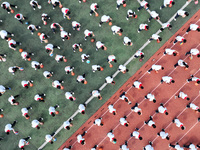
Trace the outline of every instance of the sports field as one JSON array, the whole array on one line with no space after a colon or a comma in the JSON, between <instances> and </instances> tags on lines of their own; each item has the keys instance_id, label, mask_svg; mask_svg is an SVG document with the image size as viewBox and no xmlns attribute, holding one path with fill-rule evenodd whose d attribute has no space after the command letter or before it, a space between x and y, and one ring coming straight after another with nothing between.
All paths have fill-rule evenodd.
<instances>
[{"instance_id":1,"label":"sports field","mask_svg":"<svg viewBox=\"0 0 200 150\"><path fill-rule=\"evenodd\" d=\"M0 53L7 53L7 62L0 62L1 73L0 84L9 86L13 89L5 93L0 99L0 108L4 109L3 113L5 117L0 119L0 123L1 127L0 134L4 139L1 143L1 149L18 149L18 143L20 139L30 135L32 138L27 149L35 150L43 144L45 135L55 132L61 125L65 121L77 110L79 104L84 103L90 96L90 92L94 89L98 89L104 82L105 77L114 73L120 64L124 64L147 40L151 35L160 29L161 25L153 19L149 24L147 21L149 15L147 11L143 9L138 13L136 9L140 6L137 1L127 1L127 8L122 7L117 11L115 1L96 0L99 6L99 17L89 16L91 2L79 4L77 0L61 1L63 5L71 10L71 20L64 19L59 8L54 9L45 1L38 1L41 5L43 9L33 11L29 4L29 1L23 0L8 0L11 4L15 4L19 7L15 9L15 14L19 12L28 18L28 22L42 27L38 32L44 32L50 36L49 43L55 44L60 46L61 50L55 50L54 55L57 54L65 55L68 60L67 62L56 63L53 57L49 57L44 48L45 44L41 44L37 34L32 35L27 29L27 25L22 25L14 18L14 14L8 15L6 11L0 8L0 19L4 21L0 25L0 30L4 29L15 34L14 39L22 43L21 48L29 52L34 52L32 59L44 63L44 68L36 71L31 67L31 63L23 60L18 51L14 51L8 48L8 43L4 40L0 40ZM123 84L129 78L163 45L199 8L199 5L195 5L193 2L184 9L190 13L189 17L183 18L179 17L176 22L172 22L173 30L164 29L166 30L159 35L164 39L161 43L152 42L143 50L145 54L145 58L142 63L137 60L134 60L126 66L130 71L126 74L120 74L115 77L116 83L114 87L109 85L100 92L103 97L102 102L94 98L87 106L85 115L77 115L73 121L74 126L70 131L62 130L56 135L57 141L53 145L47 144L43 149L56 149L68 138L93 114L106 102L108 98L112 96ZM161 20L164 23L170 19L176 12L179 9L185 4L186 0L178 0L172 8L159 9L163 1L152 0L150 2L150 10L155 10L160 14ZM84 40L84 35L83 33L86 28L94 32L96 40L100 40L106 44L108 50L95 52L95 44ZM122 37L113 35L109 25L104 23L100 29L99 25L100 17L105 14L111 16L113 20L113 25L119 25L124 31ZM52 22L57 22L61 24L67 32L72 33L71 40L63 42L60 37L59 33L53 34L50 28ZM73 53L71 46L76 42L80 42L83 46L83 53L89 54L91 63L87 64L81 62L80 52ZM19 121L16 125L15 130L19 131L19 135L10 134L9 136L5 135L4 130L5 125L15 120ZM31 120L43 116L45 124L39 130L31 128ZM53 118L48 114L48 108L56 104L60 104L59 108L60 114ZM52 80L65 80L64 87L64 91L56 89L51 86ZM109 68L106 59L109 54L114 54L118 61L113 68ZM16 100L20 102L19 106L11 106L7 100L10 95L17 95L18 94L21 96ZM21 116L21 108L26 107L31 105L33 109L29 111L31 118L28 120ZM17 72L14 76L8 72L8 67L17 65L24 68L24 72ZM75 92L76 100L74 103L65 99L64 92L72 90ZM36 102L33 98L36 93L43 93L47 94L45 103ZM76 83L76 76L85 73L88 84L84 85ZM21 80L34 80L34 87L27 89L21 87ZM128 9L134 10L139 17L136 19L126 20L126 13ZM136 33L140 23L147 23L150 27L149 31L139 33L141 34ZM66 65L71 65L75 67L75 76L66 75L64 69ZM49 14L51 18L46 27L42 24L41 15L43 12ZM81 31L73 31L71 25L73 19L81 23ZM128 47L123 45L123 36L128 36L133 42L133 47ZM104 71L93 73L91 67L94 64L99 64L104 67ZM50 80L45 79L42 73L46 70L55 72L53 76Z\"/></svg>"}]
</instances>

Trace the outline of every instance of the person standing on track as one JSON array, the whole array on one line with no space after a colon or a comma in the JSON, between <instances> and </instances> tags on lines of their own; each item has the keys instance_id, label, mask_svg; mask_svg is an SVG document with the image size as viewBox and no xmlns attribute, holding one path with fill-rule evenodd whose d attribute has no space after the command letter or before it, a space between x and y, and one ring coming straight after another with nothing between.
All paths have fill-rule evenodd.
<instances>
[{"instance_id":1,"label":"person standing on track","mask_svg":"<svg viewBox=\"0 0 200 150\"><path fill-rule=\"evenodd\" d=\"M192 77L186 80L188 83L192 81L195 81L196 82L195 85L199 85L200 83L200 78L196 77L195 78L192 74L191 76Z\"/></svg>"},{"instance_id":2,"label":"person standing on track","mask_svg":"<svg viewBox=\"0 0 200 150\"><path fill-rule=\"evenodd\" d=\"M115 114L117 113L115 108L114 108L112 104L108 106L108 108L109 112L113 114L113 115L117 115Z\"/></svg>"},{"instance_id":3,"label":"person standing on track","mask_svg":"<svg viewBox=\"0 0 200 150\"><path fill-rule=\"evenodd\" d=\"M150 118L148 121L144 121L144 125L145 124L151 127L152 126L154 128L156 128L155 122L153 121L153 117L151 115Z\"/></svg>"},{"instance_id":4,"label":"person standing on track","mask_svg":"<svg viewBox=\"0 0 200 150\"><path fill-rule=\"evenodd\" d=\"M189 67L189 65L181 59L177 60L179 61L174 65L175 69L177 66L184 67L184 68L186 71Z\"/></svg>"},{"instance_id":5,"label":"person standing on track","mask_svg":"<svg viewBox=\"0 0 200 150\"><path fill-rule=\"evenodd\" d=\"M79 134L77 137L78 144L79 142L81 145L85 145L86 143L85 139L83 138L87 132L88 131L84 131L83 134Z\"/></svg>"},{"instance_id":6,"label":"person standing on track","mask_svg":"<svg viewBox=\"0 0 200 150\"><path fill-rule=\"evenodd\" d=\"M109 137L111 143L116 144L117 140L114 135L113 132L113 130L111 130L107 133L107 137Z\"/></svg>"},{"instance_id":7,"label":"person standing on track","mask_svg":"<svg viewBox=\"0 0 200 150\"><path fill-rule=\"evenodd\" d=\"M125 126L128 127L129 126L129 122L125 119L128 117L125 116L121 118L120 117L119 123L120 121L120 124Z\"/></svg>"},{"instance_id":8,"label":"person standing on track","mask_svg":"<svg viewBox=\"0 0 200 150\"><path fill-rule=\"evenodd\" d=\"M187 94L183 93L185 92L180 91L177 97L179 98L186 99L189 101L190 99Z\"/></svg>"},{"instance_id":9,"label":"person standing on track","mask_svg":"<svg viewBox=\"0 0 200 150\"><path fill-rule=\"evenodd\" d=\"M181 17L183 18L187 16L189 16L189 13L185 11L180 9L181 10L178 10L176 15L174 19L175 22L176 20L179 16L183 16Z\"/></svg>"},{"instance_id":10,"label":"person standing on track","mask_svg":"<svg viewBox=\"0 0 200 150\"><path fill-rule=\"evenodd\" d=\"M157 111L156 109L156 113L165 113L163 114L168 115L167 109L168 108L164 107L163 103L160 103L160 106L159 106Z\"/></svg>"},{"instance_id":11,"label":"person standing on track","mask_svg":"<svg viewBox=\"0 0 200 150\"><path fill-rule=\"evenodd\" d=\"M137 113L139 114L137 115L142 115L142 111L141 108L138 107L138 103L136 103L132 108L131 106L131 110Z\"/></svg>"},{"instance_id":12,"label":"person standing on track","mask_svg":"<svg viewBox=\"0 0 200 150\"><path fill-rule=\"evenodd\" d=\"M152 65L151 69L150 69L147 71L150 75L150 72L154 70L157 74L159 70L165 70L163 69L165 68L160 65L154 65L156 64Z\"/></svg>"},{"instance_id":13,"label":"person standing on track","mask_svg":"<svg viewBox=\"0 0 200 150\"><path fill-rule=\"evenodd\" d=\"M166 139L169 140L170 138L168 132L167 134L163 128L161 131L162 132L160 132L156 134L162 138L162 139Z\"/></svg>"},{"instance_id":14,"label":"person standing on track","mask_svg":"<svg viewBox=\"0 0 200 150\"><path fill-rule=\"evenodd\" d=\"M94 125L101 126L103 126L102 120L101 116L100 118L98 118L94 121Z\"/></svg>"},{"instance_id":15,"label":"person standing on track","mask_svg":"<svg viewBox=\"0 0 200 150\"><path fill-rule=\"evenodd\" d=\"M154 148L152 146L153 143L150 141L149 140L149 144L144 147L143 146L143 150L154 150Z\"/></svg>"},{"instance_id":16,"label":"person standing on track","mask_svg":"<svg viewBox=\"0 0 200 150\"><path fill-rule=\"evenodd\" d=\"M183 37L178 35L178 37L177 35L173 43L174 45L178 42L180 42L180 45L182 45L182 44L187 42L187 40Z\"/></svg>"},{"instance_id":17,"label":"person standing on track","mask_svg":"<svg viewBox=\"0 0 200 150\"><path fill-rule=\"evenodd\" d=\"M200 112L200 108L198 106L193 103L189 103L186 107L186 108L190 108L196 112Z\"/></svg>"},{"instance_id":18,"label":"person standing on track","mask_svg":"<svg viewBox=\"0 0 200 150\"><path fill-rule=\"evenodd\" d=\"M199 25L195 24L191 24L188 29L187 28L186 34L188 34L188 32L192 31L196 31L200 32L200 28Z\"/></svg>"},{"instance_id":19,"label":"person standing on track","mask_svg":"<svg viewBox=\"0 0 200 150\"><path fill-rule=\"evenodd\" d=\"M144 89L144 88L141 82L140 82L136 80L133 84L132 86L138 89Z\"/></svg>"},{"instance_id":20,"label":"person standing on track","mask_svg":"<svg viewBox=\"0 0 200 150\"><path fill-rule=\"evenodd\" d=\"M122 100L123 100L129 104L130 105L132 103L129 99L129 98L124 95L128 94L125 92L123 92L120 96L119 98Z\"/></svg>"},{"instance_id":21,"label":"person standing on track","mask_svg":"<svg viewBox=\"0 0 200 150\"><path fill-rule=\"evenodd\" d=\"M184 150L184 148L179 145L177 141L176 144L177 145L172 145L170 142L169 147L175 148L177 150Z\"/></svg>"},{"instance_id":22,"label":"person standing on track","mask_svg":"<svg viewBox=\"0 0 200 150\"><path fill-rule=\"evenodd\" d=\"M130 136L132 137L136 137L134 138L137 139L142 140L143 139L138 131L140 130L137 128L134 129L136 130L132 132Z\"/></svg>"},{"instance_id":23,"label":"person standing on track","mask_svg":"<svg viewBox=\"0 0 200 150\"><path fill-rule=\"evenodd\" d=\"M149 99L149 101L153 101L153 103L156 103L156 100L154 95L150 93L148 93L145 97L145 99Z\"/></svg>"},{"instance_id":24,"label":"person standing on track","mask_svg":"<svg viewBox=\"0 0 200 150\"><path fill-rule=\"evenodd\" d=\"M197 150L196 146L194 144L190 143L189 145L185 145L184 143L183 147L185 148L189 148L191 150Z\"/></svg>"},{"instance_id":25,"label":"person standing on track","mask_svg":"<svg viewBox=\"0 0 200 150\"><path fill-rule=\"evenodd\" d=\"M171 121L177 125L175 126L182 128L180 129L185 130L185 128L183 124L184 123L181 123L179 119L176 118Z\"/></svg>"},{"instance_id":26,"label":"person standing on track","mask_svg":"<svg viewBox=\"0 0 200 150\"><path fill-rule=\"evenodd\" d=\"M195 57L195 55L199 58L200 57L200 53L198 49L196 48L191 49L190 51L186 52L185 56L189 55L188 54L192 56L190 56L191 58L194 54Z\"/></svg>"},{"instance_id":27,"label":"person standing on track","mask_svg":"<svg viewBox=\"0 0 200 150\"><path fill-rule=\"evenodd\" d=\"M126 140L125 143L122 145L120 145L120 150L129 150L128 146L128 142Z\"/></svg>"},{"instance_id":28,"label":"person standing on track","mask_svg":"<svg viewBox=\"0 0 200 150\"><path fill-rule=\"evenodd\" d=\"M172 77L167 76L163 76L161 80L161 84L164 82L168 84L175 83L175 82L172 78Z\"/></svg>"},{"instance_id":29,"label":"person standing on track","mask_svg":"<svg viewBox=\"0 0 200 150\"><path fill-rule=\"evenodd\" d=\"M168 54L166 55L171 55L175 56L179 55L179 52L178 51L167 48L166 48L164 52L164 55Z\"/></svg>"}]
</instances>

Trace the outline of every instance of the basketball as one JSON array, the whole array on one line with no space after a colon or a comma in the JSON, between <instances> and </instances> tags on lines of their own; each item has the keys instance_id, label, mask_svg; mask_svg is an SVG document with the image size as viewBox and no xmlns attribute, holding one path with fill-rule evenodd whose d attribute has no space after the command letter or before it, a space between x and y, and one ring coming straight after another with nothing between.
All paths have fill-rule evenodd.
<instances>
[{"instance_id":1,"label":"basketball","mask_svg":"<svg viewBox=\"0 0 200 150\"><path fill-rule=\"evenodd\" d=\"M28 119L31 117L29 116L27 117L25 118Z\"/></svg>"},{"instance_id":2,"label":"basketball","mask_svg":"<svg viewBox=\"0 0 200 150\"><path fill-rule=\"evenodd\" d=\"M62 6L60 3L59 8L63 8L63 4Z\"/></svg>"},{"instance_id":3,"label":"basketball","mask_svg":"<svg viewBox=\"0 0 200 150\"><path fill-rule=\"evenodd\" d=\"M109 67L112 68L113 66L111 63Z\"/></svg>"},{"instance_id":4,"label":"basketball","mask_svg":"<svg viewBox=\"0 0 200 150\"><path fill-rule=\"evenodd\" d=\"M123 4L123 7L126 7L126 4Z\"/></svg>"},{"instance_id":5,"label":"basketball","mask_svg":"<svg viewBox=\"0 0 200 150\"><path fill-rule=\"evenodd\" d=\"M99 15L100 14L96 13L95 16L98 17Z\"/></svg>"},{"instance_id":6,"label":"basketball","mask_svg":"<svg viewBox=\"0 0 200 150\"><path fill-rule=\"evenodd\" d=\"M195 4L198 4L198 1L195 1Z\"/></svg>"},{"instance_id":7,"label":"basketball","mask_svg":"<svg viewBox=\"0 0 200 150\"><path fill-rule=\"evenodd\" d=\"M139 61L142 62L143 60L144 59L140 58Z\"/></svg>"},{"instance_id":8,"label":"basketball","mask_svg":"<svg viewBox=\"0 0 200 150\"><path fill-rule=\"evenodd\" d=\"M33 87L33 83L30 83L30 87Z\"/></svg>"},{"instance_id":9,"label":"basketball","mask_svg":"<svg viewBox=\"0 0 200 150\"><path fill-rule=\"evenodd\" d=\"M43 68L45 66L42 64L41 63L40 68Z\"/></svg>"},{"instance_id":10,"label":"basketball","mask_svg":"<svg viewBox=\"0 0 200 150\"><path fill-rule=\"evenodd\" d=\"M9 37L8 40L9 41L12 39Z\"/></svg>"},{"instance_id":11,"label":"basketball","mask_svg":"<svg viewBox=\"0 0 200 150\"><path fill-rule=\"evenodd\" d=\"M47 23L48 22L44 21L44 25L47 25Z\"/></svg>"},{"instance_id":12,"label":"basketball","mask_svg":"<svg viewBox=\"0 0 200 150\"><path fill-rule=\"evenodd\" d=\"M160 40L157 40L157 43L160 43Z\"/></svg>"},{"instance_id":13,"label":"basketball","mask_svg":"<svg viewBox=\"0 0 200 150\"><path fill-rule=\"evenodd\" d=\"M2 114L0 114L0 118L3 118L5 116Z\"/></svg>"},{"instance_id":14,"label":"basketball","mask_svg":"<svg viewBox=\"0 0 200 150\"><path fill-rule=\"evenodd\" d=\"M112 22L109 22L109 25L112 26Z\"/></svg>"},{"instance_id":15,"label":"basketball","mask_svg":"<svg viewBox=\"0 0 200 150\"><path fill-rule=\"evenodd\" d=\"M105 69L102 67L100 67L100 70L103 71Z\"/></svg>"},{"instance_id":16,"label":"basketball","mask_svg":"<svg viewBox=\"0 0 200 150\"><path fill-rule=\"evenodd\" d=\"M99 150L103 150L103 148L99 148Z\"/></svg>"},{"instance_id":17,"label":"basketball","mask_svg":"<svg viewBox=\"0 0 200 150\"><path fill-rule=\"evenodd\" d=\"M90 60L87 60L86 63L89 64L90 62Z\"/></svg>"},{"instance_id":18,"label":"basketball","mask_svg":"<svg viewBox=\"0 0 200 150\"><path fill-rule=\"evenodd\" d=\"M12 13L16 12L12 9L11 12Z\"/></svg>"},{"instance_id":19,"label":"basketball","mask_svg":"<svg viewBox=\"0 0 200 150\"><path fill-rule=\"evenodd\" d=\"M67 62L67 59L65 57L64 62Z\"/></svg>"},{"instance_id":20,"label":"basketball","mask_svg":"<svg viewBox=\"0 0 200 150\"><path fill-rule=\"evenodd\" d=\"M79 52L82 52L84 50L81 48L79 48Z\"/></svg>"},{"instance_id":21,"label":"basketball","mask_svg":"<svg viewBox=\"0 0 200 150\"><path fill-rule=\"evenodd\" d=\"M136 19L138 16L136 14L134 18Z\"/></svg>"},{"instance_id":22,"label":"basketball","mask_svg":"<svg viewBox=\"0 0 200 150\"><path fill-rule=\"evenodd\" d=\"M172 4L170 4L169 7L170 9L172 6Z\"/></svg>"},{"instance_id":23,"label":"basketball","mask_svg":"<svg viewBox=\"0 0 200 150\"><path fill-rule=\"evenodd\" d=\"M85 79L84 84L87 84L87 81Z\"/></svg>"},{"instance_id":24,"label":"basketball","mask_svg":"<svg viewBox=\"0 0 200 150\"><path fill-rule=\"evenodd\" d=\"M122 36L122 33L119 33L119 36Z\"/></svg>"},{"instance_id":25,"label":"basketball","mask_svg":"<svg viewBox=\"0 0 200 150\"><path fill-rule=\"evenodd\" d=\"M59 111L56 111L55 114L59 114Z\"/></svg>"},{"instance_id":26,"label":"basketball","mask_svg":"<svg viewBox=\"0 0 200 150\"><path fill-rule=\"evenodd\" d=\"M102 100L102 97L100 97L99 100Z\"/></svg>"},{"instance_id":27,"label":"basketball","mask_svg":"<svg viewBox=\"0 0 200 150\"><path fill-rule=\"evenodd\" d=\"M86 0L81 0L84 2L86 2Z\"/></svg>"},{"instance_id":28,"label":"basketball","mask_svg":"<svg viewBox=\"0 0 200 150\"><path fill-rule=\"evenodd\" d=\"M38 32L37 35L40 36L41 34L42 33Z\"/></svg>"},{"instance_id":29,"label":"basketball","mask_svg":"<svg viewBox=\"0 0 200 150\"><path fill-rule=\"evenodd\" d=\"M65 89L64 88L64 86L61 86L61 90Z\"/></svg>"},{"instance_id":30,"label":"basketball","mask_svg":"<svg viewBox=\"0 0 200 150\"><path fill-rule=\"evenodd\" d=\"M93 37L91 40L92 44L95 40Z\"/></svg>"},{"instance_id":31,"label":"basketball","mask_svg":"<svg viewBox=\"0 0 200 150\"><path fill-rule=\"evenodd\" d=\"M17 131L16 130L15 135L18 135L20 133Z\"/></svg>"},{"instance_id":32,"label":"basketball","mask_svg":"<svg viewBox=\"0 0 200 150\"><path fill-rule=\"evenodd\" d=\"M73 72L71 72L71 75L74 76L76 74Z\"/></svg>"},{"instance_id":33,"label":"basketball","mask_svg":"<svg viewBox=\"0 0 200 150\"><path fill-rule=\"evenodd\" d=\"M19 49L20 54L22 51L23 53L23 49Z\"/></svg>"},{"instance_id":34,"label":"basketball","mask_svg":"<svg viewBox=\"0 0 200 150\"><path fill-rule=\"evenodd\" d=\"M31 61L31 58L26 59L29 61Z\"/></svg>"}]
</instances>

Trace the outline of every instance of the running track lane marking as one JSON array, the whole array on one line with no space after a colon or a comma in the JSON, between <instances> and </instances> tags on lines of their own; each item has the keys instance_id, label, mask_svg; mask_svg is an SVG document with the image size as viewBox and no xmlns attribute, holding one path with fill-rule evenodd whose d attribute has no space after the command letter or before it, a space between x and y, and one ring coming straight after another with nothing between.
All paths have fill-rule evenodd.
<instances>
[{"instance_id":1,"label":"running track lane marking","mask_svg":"<svg viewBox=\"0 0 200 150\"><path fill-rule=\"evenodd\" d=\"M124 65L125 66L130 63L133 59L135 59L134 55L127 60ZM60 132L63 127L62 124L56 131L54 135L55 136ZM138 50L143 50L150 42L148 41ZM39 150L41 150L48 142L45 141L38 149ZM87 104L95 97L92 96L84 103ZM181 9L183 9L191 3L191 1L183 5ZM172 21L176 14L170 18L167 22L170 23ZM102 90L107 84L108 83L105 83L98 89ZM78 110L77 110L68 120L71 118L75 117L78 113L77 114ZM114 73L113 78L120 72L118 70ZM160 29L154 34L159 34L161 32Z\"/></svg>"}]
</instances>

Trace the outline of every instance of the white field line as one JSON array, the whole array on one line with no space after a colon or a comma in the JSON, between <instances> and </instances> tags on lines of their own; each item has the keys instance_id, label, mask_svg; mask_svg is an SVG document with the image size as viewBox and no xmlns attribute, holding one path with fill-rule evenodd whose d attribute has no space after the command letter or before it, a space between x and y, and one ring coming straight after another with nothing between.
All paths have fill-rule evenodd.
<instances>
[{"instance_id":1,"label":"white field line","mask_svg":"<svg viewBox=\"0 0 200 150\"><path fill-rule=\"evenodd\" d=\"M127 65L134 59L136 58L134 57L136 53L130 57L124 64L125 67ZM56 131L54 135L55 136L60 132L63 127L62 128L62 124ZM138 50L143 50L150 42L148 41ZM48 142L45 141L38 149L39 150L41 150ZM87 104L95 97L92 96L84 103ZM68 119L69 120L71 118L73 118L78 114L78 110ZM105 82L99 89L101 90L106 87L107 84ZM176 14L175 15L171 17L168 21L169 24L174 18ZM113 75L113 79L119 72L118 69ZM191 3L189 2L185 4L181 9L183 9L188 5ZM162 31L159 30L154 34L158 34Z\"/></svg>"}]
</instances>

